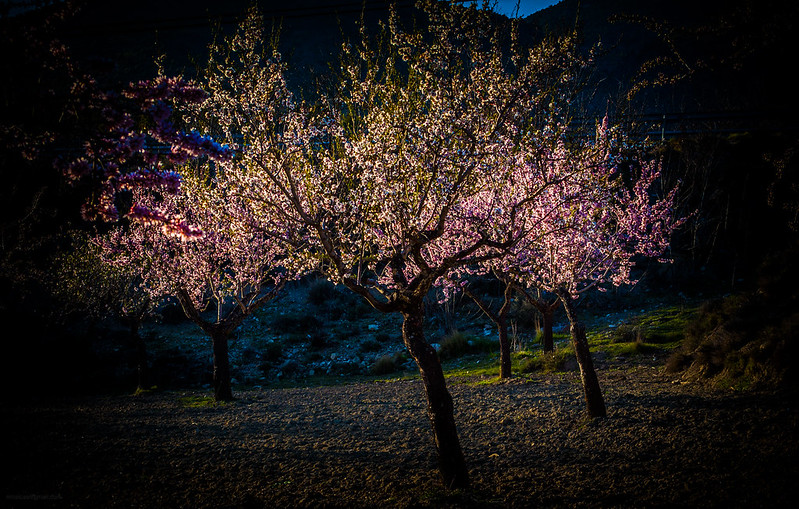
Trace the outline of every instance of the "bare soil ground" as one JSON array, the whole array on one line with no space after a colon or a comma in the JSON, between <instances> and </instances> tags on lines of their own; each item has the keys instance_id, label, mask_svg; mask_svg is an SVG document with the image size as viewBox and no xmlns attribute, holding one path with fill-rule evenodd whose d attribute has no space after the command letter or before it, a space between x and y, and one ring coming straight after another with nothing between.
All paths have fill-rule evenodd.
<instances>
[{"instance_id":1,"label":"bare soil ground","mask_svg":"<svg viewBox=\"0 0 799 509\"><path fill-rule=\"evenodd\" d=\"M440 485L421 381L415 380L367 382L335 386L239 391L231 404L198 406L189 404L208 392L191 391L151 393L138 396L97 396L3 405L1 417L5 427L3 504L9 507L210 507L793 507L799 487L799 408L791 395L768 393L737 394L679 382L657 365L601 365L599 373L609 411L606 419L585 421L578 373L535 374L500 384L477 378L450 378L460 436L472 476L473 492L449 493Z\"/></svg>"}]
</instances>

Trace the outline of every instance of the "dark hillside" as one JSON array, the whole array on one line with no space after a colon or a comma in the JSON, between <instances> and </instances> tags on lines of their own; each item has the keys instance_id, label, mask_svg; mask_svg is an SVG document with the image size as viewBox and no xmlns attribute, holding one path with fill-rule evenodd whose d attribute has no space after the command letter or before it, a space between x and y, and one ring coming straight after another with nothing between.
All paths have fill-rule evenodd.
<instances>
[{"instance_id":1,"label":"dark hillside","mask_svg":"<svg viewBox=\"0 0 799 509\"><path fill-rule=\"evenodd\" d=\"M216 2L206 0L165 2L145 0L131 4L88 0L64 34L84 58L113 65L113 74L123 81L144 78L154 73L154 56L166 54L168 71L193 75L197 65L203 66L207 55L207 48L217 30L222 34L230 33L243 16L251 2L244 0ZM295 87L306 87L313 84L312 75L327 72L329 63L337 61L343 34L350 37L358 34L356 24L363 14L369 26L376 27L378 19L386 19L390 2L383 0L340 0L334 1L312 0L298 0L291 2L263 0L257 2L267 25L279 34L279 48L290 69L290 77ZM396 2L402 13L410 12L413 2L409 0Z\"/></svg>"},{"instance_id":2,"label":"dark hillside","mask_svg":"<svg viewBox=\"0 0 799 509\"><path fill-rule=\"evenodd\" d=\"M741 115L739 128L766 127L796 128L797 97L785 75L789 56L799 41L796 28L799 17L799 4L783 0L754 1L750 0L720 1L656 0L645 2L630 0L565 0L524 20L523 28L534 36L577 27L586 46L600 42L606 51L598 61L597 78L599 85L597 104L601 107L605 99L623 99L644 65L650 69L640 77L668 85L642 91L628 108L643 114L712 114L729 119L731 111Z\"/></svg>"},{"instance_id":3,"label":"dark hillside","mask_svg":"<svg viewBox=\"0 0 799 509\"><path fill-rule=\"evenodd\" d=\"M789 48L796 46L797 3L780 0L753 1L747 0L693 2L686 0L641 2L630 0L564 0L521 21L522 39L530 43L546 34L577 27L586 47L600 41L603 49L595 70L592 106L603 110L609 101L624 109L660 122L666 113L669 131L681 128L673 117L687 114L697 128L695 115L711 115L736 122L736 128L795 126L796 98L784 76ZM166 53L168 70L191 75L204 61L216 26L226 34L242 16L250 2L237 0L227 2L195 1L160 2L149 0L128 4L88 0L68 26L64 35L82 58L111 69L114 77L123 81L145 78L154 72L154 57ZM335 63L343 36L355 36L362 10L369 28L376 31L378 19L385 19L390 1L382 0L354 1L298 0L290 3L262 0L258 4L264 15L266 24L280 30L279 47L290 68L290 77L295 88L313 85L313 75L326 72L330 63ZM625 97L638 78L671 84L642 90L630 104ZM397 1L404 19L413 22L412 0ZM650 65L648 72L638 76L643 65Z\"/></svg>"}]
</instances>

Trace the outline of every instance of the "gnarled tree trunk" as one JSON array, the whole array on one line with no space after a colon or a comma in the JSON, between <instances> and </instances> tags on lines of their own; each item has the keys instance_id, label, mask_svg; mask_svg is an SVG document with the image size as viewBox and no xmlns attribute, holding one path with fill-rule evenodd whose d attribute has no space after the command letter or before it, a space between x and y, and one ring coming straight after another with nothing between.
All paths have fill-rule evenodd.
<instances>
[{"instance_id":1,"label":"gnarled tree trunk","mask_svg":"<svg viewBox=\"0 0 799 509\"><path fill-rule=\"evenodd\" d=\"M230 401L234 399L232 391L229 355L228 340L231 333L242 321L247 314L240 307L235 307L223 318L218 318L217 322L213 323L203 318L185 290L181 290L176 294L187 317L202 329L212 339L213 365L213 376L214 396L216 401Z\"/></svg>"},{"instance_id":2,"label":"gnarled tree trunk","mask_svg":"<svg viewBox=\"0 0 799 509\"><path fill-rule=\"evenodd\" d=\"M500 372L499 377L502 379L506 379L512 377L511 366L511 348L510 341L508 337L508 332L507 317L504 313L498 316L497 324L498 330L498 337L500 349Z\"/></svg>"},{"instance_id":3,"label":"gnarled tree trunk","mask_svg":"<svg viewBox=\"0 0 799 509\"><path fill-rule=\"evenodd\" d=\"M455 425L453 400L446 386L443 370L439 359L434 349L424 338L423 326L424 314L421 302L403 312L403 339L406 347L418 366L425 390L428 406L428 416L431 422L438 457L440 473L445 487L452 489L465 489L469 487L469 479L468 472Z\"/></svg>"},{"instance_id":4,"label":"gnarled tree trunk","mask_svg":"<svg viewBox=\"0 0 799 509\"><path fill-rule=\"evenodd\" d=\"M577 361L579 366L588 415L593 418L606 416L606 408L597 377L590 354L586 336L585 326L578 320L571 299L571 295L565 290L559 290L557 294L563 305L570 324L570 331Z\"/></svg>"},{"instance_id":5,"label":"gnarled tree trunk","mask_svg":"<svg viewBox=\"0 0 799 509\"><path fill-rule=\"evenodd\" d=\"M232 401L234 398L232 392L231 377L229 357L228 338L229 334L225 331L216 330L211 334L213 353L213 377L214 397L216 401Z\"/></svg>"},{"instance_id":6,"label":"gnarled tree trunk","mask_svg":"<svg viewBox=\"0 0 799 509\"><path fill-rule=\"evenodd\" d=\"M505 286L503 303L496 315L495 322L498 328L499 334L500 356L500 379L506 379L512 377L511 368L511 347L508 335L508 330L507 317L511 307L513 285L507 280L499 278Z\"/></svg>"}]
</instances>

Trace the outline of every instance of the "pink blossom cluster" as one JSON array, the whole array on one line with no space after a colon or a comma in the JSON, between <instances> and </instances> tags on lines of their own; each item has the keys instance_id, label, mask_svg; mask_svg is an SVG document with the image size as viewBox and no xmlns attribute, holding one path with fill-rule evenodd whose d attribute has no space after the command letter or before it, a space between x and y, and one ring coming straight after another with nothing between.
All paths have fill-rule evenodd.
<instances>
[{"instance_id":1,"label":"pink blossom cluster","mask_svg":"<svg viewBox=\"0 0 799 509\"><path fill-rule=\"evenodd\" d=\"M185 241L189 241L201 239L204 235L201 229L194 225L189 224L179 215L171 214L156 207L148 207L138 204L136 204L131 207L128 217L132 220L147 225L155 225L160 226L161 230L165 235L177 237Z\"/></svg>"},{"instance_id":2,"label":"pink blossom cluster","mask_svg":"<svg viewBox=\"0 0 799 509\"><path fill-rule=\"evenodd\" d=\"M278 270L280 253L279 246L267 235L251 229L246 210L242 210L222 178L212 184L190 176L184 180L179 193L165 195L159 200L143 190L133 191L137 202L130 210L131 223L117 227L100 239L107 261L134 269L142 279L151 297L156 301L185 293L196 309L202 311L213 301L220 309L226 304L246 306L260 294L263 287L279 285L286 278L294 277L285 270Z\"/></svg>"},{"instance_id":3,"label":"pink blossom cluster","mask_svg":"<svg viewBox=\"0 0 799 509\"><path fill-rule=\"evenodd\" d=\"M118 192L144 188L167 193L176 193L180 186L180 176L173 168L195 158L206 158L217 163L230 160L233 156L233 150L194 130L185 131L176 127L173 121L175 106L183 108L204 100L207 95L201 88L181 78L160 76L152 80L133 83L121 94L94 92L91 108L98 112L105 128L102 134L86 141L81 156L63 166L64 172L71 180L91 179L96 182L97 191L83 207L84 217L89 220L98 219L114 221L129 213L117 210ZM172 232L192 238L196 235L180 221L168 220L163 226ZM155 211L145 213L146 206L140 205L128 215L132 219L160 220L161 215ZM149 117L150 123L140 126L133 118L143 113ZM167 151L161 150L158 144L167 145Z\"/></svg>"}]
</instances>

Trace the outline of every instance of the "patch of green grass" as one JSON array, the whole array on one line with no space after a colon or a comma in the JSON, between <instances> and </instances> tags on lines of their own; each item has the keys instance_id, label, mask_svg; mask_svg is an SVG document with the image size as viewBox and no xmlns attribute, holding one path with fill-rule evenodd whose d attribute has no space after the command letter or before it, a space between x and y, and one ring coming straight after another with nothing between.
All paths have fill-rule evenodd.
<instances>
[{"instance_id":1,"label":"patch of green grass","mask_svg":"<svg viewBox=\"0 0 799 509\"><path fill-rule=\"evenodd\" d=\"M613 354L619 354L625 350L629 354L650 352L657 349L666 350L671 350L677 347L685 336L686 329L695 318L697 313L697 308L685 308L677 306L654 309L634 317L627 322L615 327L594 328L588 331L588 341L593 347L601 346L600 350ZM615 344L628 345L621 347L614 347Z\"/></svg>"},{"instance_id":2,"label":"patch of green grass","mask_svg":"<svg viewBox=\"0 0 799 509\"><path fill-rule=\"evenodd\" d=\"M645 342L666 345L675 345L683 339L687 326L694 320L697 314L697 307L685 308L675 306L671 307L658 309L639 317L640 325L644 330Z\"/></svg>"},{"instance_id":3,"label":"patch of green grass","mask_svg":"<svg viewBox=\"0 0 799 509\"><path fill-rule=\"evenodd\" d=\"M133 396L140 396L148 394L155 392L159 390L157 386L154 385L149 388L143 388L139 387L134 391Z\"/></svg>"},{"instance_id":4,"label":"patch of green grass","mask_svg":"<svg viewBox=\"0 0 799 509\"><path fill-rule=\"evenodd\" d=\"M229 402L217 402L213 396L208 396L192 395L190 396L184 396L179 398L180 405L186 408L203 408L227 405Z\"/></svg>"},{"instance_id":5,"label":"patch of green grass","mask_svg":"<svg viewBox=\"0 0 799 509\"><path fill-rule=\"evenodd\" d=\"M623 357L628 357L652 352L660 349L660 345L646 343L639 341L630 341L632 342L614 343L592 348L591 351L602 351L612 358Z\"/></svg>"},{"instance_id":6,"label":"patch of green grass","mask_svg":"<svg viewBox=\"0 0 799 509\"><path fill-rule=\"evenodd\" d=\"M493 353L483 354L471 355L447 362L443 362L444 373L446 378L469 377L499 377L499 358L498 354Z\"/></svg>"}]
</instances>

